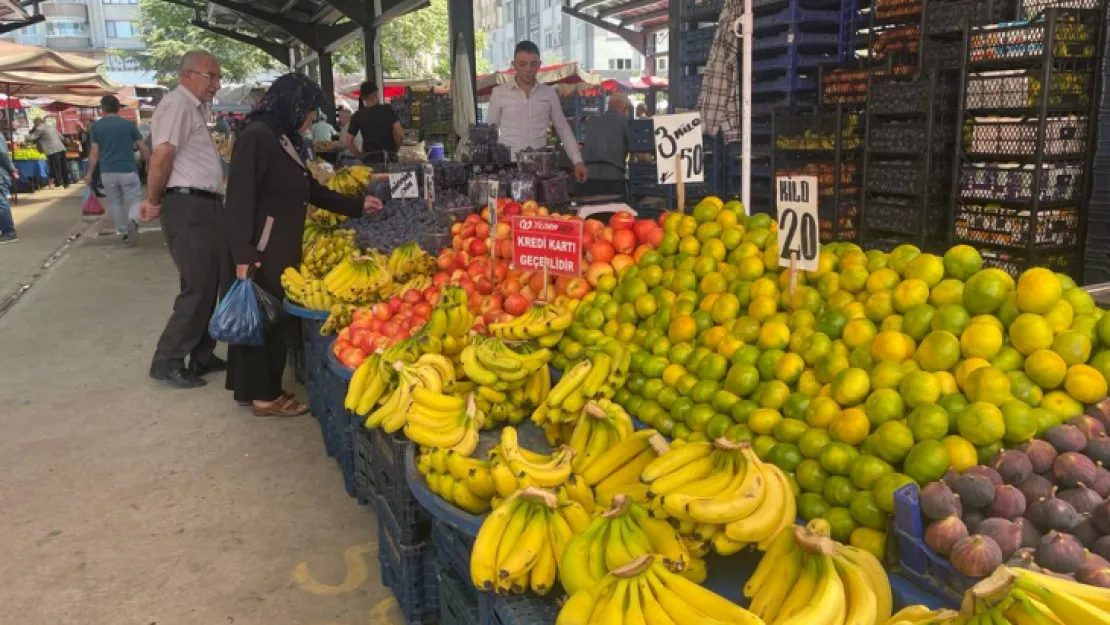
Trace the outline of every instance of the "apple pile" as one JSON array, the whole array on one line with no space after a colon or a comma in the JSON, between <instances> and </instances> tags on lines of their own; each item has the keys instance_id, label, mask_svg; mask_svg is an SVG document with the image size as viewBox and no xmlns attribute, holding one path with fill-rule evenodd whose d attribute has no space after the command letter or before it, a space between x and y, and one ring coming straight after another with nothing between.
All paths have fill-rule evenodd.
<instances>
[{"instance_id":1,"label":"apple pile","mask_svg":"<svg viewBox=\"0 0 1110 625\"><path fill-rule=\"evenodd\" d=\"M614 281L623 268L633 265L643 252L657 247L663 235L662 226L654 220L642 219L623 213L613 215L607 223L593 218L583 220L576 216L552 214L532 200L523 203L502 199L497 204L497 222L491 234L488 207L452 225L452 246L441 251L435 261L439 270L432 278L436 286L455 284L466 290L472 311L480 317L479 325L508 321L526 312L534 301L545 295L557 305L572 299L581 299L602 281ZM515 215L538 216L583 221L583 276L576 278L550 276L546 286L541 272L519 271L511 268L512 245L510 217Z\"/></svg>"},{"instance_id":2,"label":"apple pile","mask_svg":"<svg viewBox=\"0 0 1110 625\"><path fill-rule=\"evenodd\" d=\"M339 332L333 347L334 354L339 362L352 369L356 368L371 354L380 349L388 348L410 337L426 323L439 299L439 287L432 285L423 290L411 289L368 307L357 308L352 314L351 324Z\"/></svg>"}]
</instances>

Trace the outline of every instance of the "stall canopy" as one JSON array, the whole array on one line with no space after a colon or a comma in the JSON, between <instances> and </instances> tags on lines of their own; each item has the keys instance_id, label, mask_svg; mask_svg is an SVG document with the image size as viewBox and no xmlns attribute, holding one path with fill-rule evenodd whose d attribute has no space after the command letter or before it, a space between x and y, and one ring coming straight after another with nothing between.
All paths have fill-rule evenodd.
<instances>
[{"instance_id":1,"label":"stall canopy","mask_svg":"<svg viewBox=\"0 0 1110 625\"><path fill-rule=\"evenodd\" d=\"M41 47L5 42L0 42L0 71L15 71L41 73L82 73L95 72L101 61L70 54L61 53Z\"/></svg>"}]
</instances>

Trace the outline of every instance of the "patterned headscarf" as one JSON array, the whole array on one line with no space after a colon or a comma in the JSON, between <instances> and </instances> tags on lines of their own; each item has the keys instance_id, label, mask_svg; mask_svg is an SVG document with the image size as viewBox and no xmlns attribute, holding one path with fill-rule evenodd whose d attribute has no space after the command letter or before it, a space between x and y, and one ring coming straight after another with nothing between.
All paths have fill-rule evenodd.
<instances>
[{"instance_id":1,"label":"patterned headscarf","mask_svg":"<svg viewBox=\"0 0 1110 625\"><path fill-rule=\"evenodd\" d=\"M250 118L260 115L268 115L275 119L286 136L299 148L301 143L300 130L309 114L326 105L325 95L318 85L306 76L294 73L288 73L275 80L261 101L251 113Z\"/></svg>"}]
</instances>

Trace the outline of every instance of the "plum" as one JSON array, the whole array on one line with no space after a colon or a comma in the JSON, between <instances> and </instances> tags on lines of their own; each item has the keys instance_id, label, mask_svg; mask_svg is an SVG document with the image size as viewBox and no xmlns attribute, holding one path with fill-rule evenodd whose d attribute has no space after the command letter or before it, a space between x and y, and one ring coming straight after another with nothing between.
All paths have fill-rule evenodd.
<instances>
[{"instance_id":1,"label":"plum","mask_svg":"<svg viewBox=\"0 0 1110 625\"><path fill-rule=\"evenodd\" d=\"M1075 573L1083 565L1084 547L1073 535L1052 531L1043 536L1037 548L1035 562L1042 567L1058 573Z\"/></svg>"},{"instance_id":2,"label":"plum","mask_svg":"<svg viewBox=\"0 0 1110 625\"><path fill-rule=\"evenodd\" d=\"M1057 531L1067 531L1079 524L1081 520L1080 516L1070 504L1056 497L1050 497L1030 504L1027 508L1025 516L1042 532Z\"/></svg>"},{"instance_id":3,"label":"plum","mask_svg":"<svg viewBox=\"0 0 1110 625\"><path fill-rule=\"evenodd\" d=\"M1062 424L1050 428L1045 434L1045 439L1055 448L1058 453L1082 451L1086 446L1087 442L1087 438L1079 428L1073 425Z\"/></svg>"},{"instance_id":4,"label":"plum","mask_svg":"<svg viewBox=\"0 0 1110 625\"><path fill-rule=\"evenodd\" d=\"M983 511L989 517L997 517L1007 519L1015 519L1023 515L1027 506L1025 497L1017 487L1007 484L995 487L994 501Z\"/></svg>"},{"instance_id":5,"label":"plum","mask_svg":"<svg viewBox=\"0 0 1110 625\"><path fill-rule=\"evenodd\" d=\"M1037 439L1033 439L1021 445L1019 449L1027 455L1031 462L1034 473L1040 474L1044 474L1050 471L1058 452L1051 444L1043 440Z\"/></svg>"},{"instance_id":6,"label":"plum","mask_svg":"<svg viewBox=\"0 0 1110 625\"><path fill-rule=\"evenodd\" d=\"M1018 490L1022 492L1028 505L1040 500L1053 496L1055 488L1049 479L1037 474L1033 474L1017 486Z\"/></svg>"},{"instance_id":7,"label":"plum","mask_svg":"<svg viewBox=\"0 0 1110 625\"><path fill-rule=\"evenodd\" d=\"M981 476L990 480L993 485L997 486L1005 483L998 471L988 466L982 465L974 465L965 470L961 475Z\"/></svg>"},{"instance_id":8,"label":"plum","mask_svg":"<svg viewBox=\"0 0 1110 625\"><path fill-rule=\"evenodd\" d=\"M1084 584L1106 588L1110 588L1110 567L1106 566L1092 565L1081 566L1076 572L1075 577L1076 581Z\"/></svg>"},{"instance_id":9,"label":"plum","mask_svg":"<svg viewBox=\"0 0 1110 625\"><path fill-rule=\"evenodd\" d=\"M998 472L1005 484L1017 485L1033 473L1032 463L1027 454L1018 450L1004 450L996 453L989 465Z\"/></svg>"},{"instance_id":10,"label":"plum","mask_svg":"<svg viewBox=\"0 0 1110 625\"><path fill-rule=\"evenodd\" d=\"M1091 514L1091 518L1096 528L1104 534L1110 534L1110 498L1096 507Z\"/></svg>"},{"instance_id":11,"label":"plum","mask_svg":"<svg viewBox=\"0 0 1110 625\"><path fill-rule=\"evenodd\" d=\"M1110 437L1104 436L1090 438L1084 450L1084 454L1101 466L1105 466L1110 464Z\"/></svg>"},{"instance_id":12,"label":"plum","mask_svg":"<svg viewBox=\"0 0 1110 625\"><path fill-rule=\"evenodd\" d=\"M1035 548L1039 542L1042 535L1036 528L1034 524L1028 519L1023 517L1015 520L1014 523L1020 528L1022 535L1021 546L1024 548Z\"/></svg>"},{"instance_id":13,"label":"plum","mask_svg":"<svg viewBox=\"0 0 1110 625\"><path fill-rule=\"evenodd\" d=\"M1094 417L1086 415L1080 415L1070 419L1065 423L1076 427L1086 436L1088 440L1098 437L1103 437L1107 435L1106 427L1101 421Z\"/></svg>"},{"instance_id":14,"label":"plum","mask_svg":"<svg viewBox=\"0 0 1110 625\"><path fill-rule=\"evenodd\" d=\"M1002 563L1003 559L1000 547L992 538L979 534L966 537L955 544L949 554L949 558L956 570L965 575L972 577L982 577L990 574Z\"/></svg>"},{"instance_id":15,"label":"plum","mask_svg":"<svg viewBox=\"0 0 1110 625\"><path fill-rule=\"evenodd\" d=\"M994 482L986 476L971 473L971 470L978 467L973 467L953 481L952 488L959 497L965 510L985 507L993 501L994 495ZM1000 477L997 485L1001 485Z\"/></svg>"},{"instance_id":16,"label":"plum","mask_svg":"<svg viewBox=\"0 0 1110 625\"><path fill-rule=\"evenodd\" d=\"M988 518L977 526L977 533L992 538L1000 548L1003 558L1008 558L1021 546L1022 532L1021 528L1012 521L1001 518Z\"/></svg>"},{"instance_id":17,"label":"plum","mask_svg":"<svg viewBox=\"0 0 1110 625\"><path fill-rule=\"evenodd\" d=\"M1062 490L1056 493L1057 497L1068 502L1079 514L1090 514L1104 500L1092 489L1083 484L1081 484L1075 488Z\"/></svg>"},{"instance_id":18,"label":"plum","mask_svg":"<svg viewBox=\"0 0 1110 625\"><path fill-rule=\"evenodd\" d=\"M1053 464L1053 474L1058 485L1069 488L1073 488L1083 484L1092 484L1095 478L1097 467L1091 459L1078 452L1069 451L1059 454Z\"/></svg>"},{"instance_id":19,"label":"plum","mask_svg":"<svg viewBox=\"0 0 1110 625\"><path fill-rule=\"evenodd\" d=\"M929 519L938 520L954 515L959 516L962 511L961 501L946 483L942 481L928 483L922 490L919 496L919 500L922 513Z\"/></svg>"},{"instance_id":20,"label":"plum","mask_svg":"<svg viewBox=\"0 0 1110 625\"><path fill-rule=\"evenodd\" d=\"M924 536L925 543L932 549L942 555L948 555L955 544L969 535L967 527L957 516L953 515L931 523L926 529Z\"/></svg>"}]
</instances>

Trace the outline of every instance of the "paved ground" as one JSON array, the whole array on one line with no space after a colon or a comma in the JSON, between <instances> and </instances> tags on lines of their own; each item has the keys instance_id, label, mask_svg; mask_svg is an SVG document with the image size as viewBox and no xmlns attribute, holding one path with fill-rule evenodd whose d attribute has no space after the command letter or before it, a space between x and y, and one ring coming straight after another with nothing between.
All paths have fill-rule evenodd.
<instances>
[{"instance_id":1,"label":"paved ground","mask_svg":"<svg viewBox=\"0 0 1110 625\"><path fill-rule=\"evenodd\" d=\"M374 517L345 495L336 463L325 455L314 419L262 420L237 407L217 377L203 390L177 391L158 385L146 376L149 360L176 291L177 277L159 232L144 233L137 248L122 247L112 238L81 237L47 270L41 266L74 232L99 229L80 220L81 188L26 197L14 212L21 241L0 247L0 302L21 284L34 284L0 319L0 580L0 623L31 625L167 625L176 624L357 625L401 622L388 590L379 585Z\"/></svg>"}]
</instances>

